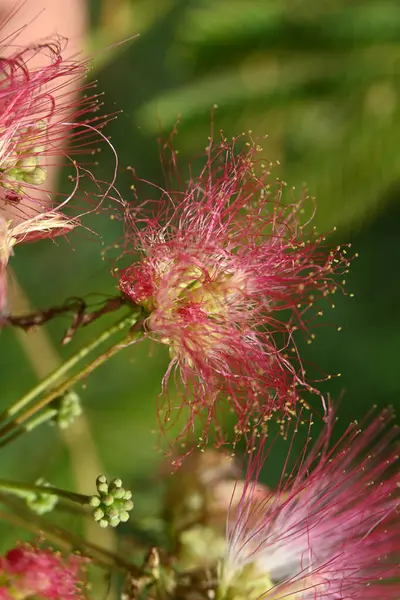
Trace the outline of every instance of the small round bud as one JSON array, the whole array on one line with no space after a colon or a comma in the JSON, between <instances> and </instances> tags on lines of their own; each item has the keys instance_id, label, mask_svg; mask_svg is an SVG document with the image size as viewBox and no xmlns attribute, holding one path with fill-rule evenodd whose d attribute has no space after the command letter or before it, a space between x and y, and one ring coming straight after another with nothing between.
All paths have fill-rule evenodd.
<instances>
[{"instance_id":1,"label":"small round bud","mask_svg":"<svg viewBox=\"0 0 400 600\"><path fill-rule=\"evenodd\" d=\"M127 522L129 519L129 513L125 511L121 511L119 515L121 522Z\"/></svg>"},{"instance_id":2,"label":"small round bud","mask_svg":"<svg viewBox=\"0 0 400 600\"><path fill-rule=\"evenodd\" d=\"M128 501L124 501L121 505L122 505L124 510L126 511L130 511L132 510L134 505L132 501L130 500L126 500Z\"/></svg>"},{"instance_id":3,"label":"small round bud","mask_svg":"<svg viewBox=\"0 0 400 600\"><path fill-rule=\"evenodd\" d=\"M121 488L122 486L122 480L118 478L116 478L110 482L110 488Z\"/></svg>"},{"instance_id":4,"label":"small round bud","mask_svg":"<svg viewBox=\"0 0 400 600\"><path fill-rule=\"evenodd\" d=\"M125 495L125 493L123 489L122 488L118 488L116 489L111 491L112 494L114 498L119 499L123 499Z\"/></svg>"},{"instance_id":5,"label":"small round bud","mask_svg":"<svg viewBox=\"0 0 400 600\"><path fill-rule=\"evenodd\" d=\"M93 510L92 515L95 521L99 521L103 519L104 515L104 511L100 508L95 508L97 509Z\"/></svg>"},{"instance_id":6,"label":"small round bud","mask_svg":"<svg viewBox=\"0 0 400 600\"><path fill-rule=\"evenodd\" d=\"M116 519L112 519L109 521L109 525L114 528L115 527L116 527L120 524L120 520L119 517L114 518Z\"/></svg>"},{"instance_id":7,"label":"small round bud","mask_svg":"<svg viewBox=\"0 0 400 600\"><path fill-rule=\"evenodd\" d=\"M108 485L105 483L100 483L97 487L99 494L108 494Z\"/></svg>"}]
</instances>

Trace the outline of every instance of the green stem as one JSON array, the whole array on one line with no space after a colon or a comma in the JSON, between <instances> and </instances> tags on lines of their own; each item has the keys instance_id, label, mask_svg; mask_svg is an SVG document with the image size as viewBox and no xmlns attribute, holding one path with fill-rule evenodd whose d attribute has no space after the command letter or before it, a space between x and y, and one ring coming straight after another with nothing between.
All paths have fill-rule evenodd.
<instances>
[{"instance_id":1,"label":"green stem","mask_svg":"<svg viewBox=\"0 0 400 600\"><path fill-rule=\"evenodd\" d=\"M0 479L0 490L5 492L14 494L20 497L26 497L31 493L43 493L57 496L78 504L83 505L89 504L90 496L67 491L51 486L44 486L12 481L4 479Z\"/></svg>"},{"instance_id":2,"label":"green stem","mask_svg":"<svg viewBox=\"0 0 400 600\"><path fill-rule=\"evenodd\" d=\"M58 413L57 409L48 408L48 409L34 418L27 422L24 426L14 430L10 435L0 440L0 448L5 446L19 437L23 434L31 431L40 425L46 422L50 421L54 419Z\"/></svg>"},{"instance_id":3,"label":"green stem","mask_svg":"<svg viewBox=\"0 0 400 600\"><path fill-rule=\"evenodd\" d=\"M69 378L38 401L33 405L0 429L0 437L12 433L40 410L46 406L56 398L63 395L65 392L88 375L127 345L143 336L143 330L131 332L124 338L112 346L102 354L85 366L77 373ZM140 312L127 318L107 330L108 336L101 335L103 341L111 336L110 331L114 333L120 330L128 324L131 326L136 325ZM59 377L59 369L57 369L57 377L50 376L51 381L45 386L39 383L40 390L45 389ZM90 346L85 347L85 352L80 351L79 354L80 359L88 353L87 348L93 349L97 344L92 343ZM26 404L28 395L18 402L19 408ZM29 401L38 395L37 392L33 394L34 389L29 395ZM23 404L20 402L24 400Z\"/></svg>"},{"instance_id":4,"label":"green stem","mask_svg":"<svg viewBox=\"0 0 400 600\"><path fill-rule=\"evenodd\" d=\"M129 324L132 326L136 323L140 315L140 312L136 312L124 318L106 330L97 338L82 348L74 355L57 368L26 394L0 415L0 422L4 421L17 413L34 399L51 386L62 376L69 371L95 349L104 342L116 333L120 331Z\"/></svg>"}]
</instances>

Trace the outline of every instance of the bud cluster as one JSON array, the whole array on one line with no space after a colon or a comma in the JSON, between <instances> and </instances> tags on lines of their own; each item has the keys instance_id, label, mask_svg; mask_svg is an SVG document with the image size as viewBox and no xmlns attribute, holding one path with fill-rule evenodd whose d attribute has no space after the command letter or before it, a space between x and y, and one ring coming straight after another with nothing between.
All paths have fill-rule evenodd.
<instances>
[{"instance_id":1,"label":"bud cluster","mask_svg":"<svg viewBox=\"0 0 400 600\"><path fill-rule=\"evenodd\" d=\"M5 136L0 135L1 146L0 149L0 186L15 193L17 195L21 195L23 191L23 184L39 185L43 184L46 178L46 171L44 167L40 165L40 158L45 149L44 141L42 136L45 136L47 128L45 120L41 120L34 124L29 126L23 126L16 130L12 137L5 142ZM12 199L10 193L7 199Z\"/></svg>"},{"instance_id":2,"label":"bud cluster","mask_svg":"<svg viewBox=\"0 0 400 600\"><path fill-rule=\"evenodd\" d=\"M54 401L54 405L57 409L57 413L54 418L54 421L60 429L66 429L75 422L75 421L82 413L82 408L79 395L74 390L68 390L59 398Z\"/></svg>"},{"instance_id":3,"label":"bud cluster","mask_svg":"<svg viewBox=\"0 0 400 600\"><path fill-rule=\"evenodd\" d=\"M127 522L129 518L129 513L133 508L132 495L131 491L123 489L121 479L115 479L108 483L106 477L102 475L97 478L96 483L98 494L90 497L89 503L94 509L92 513L94 520L99 523L100 527L105 528L109 526L114 527L118 526L120 522Z\"/></svg>"},{"instance_id":4,"label":"bud cluster","mask_svg":"<svg viewBox=\"0 0 400 600\"><path fill-rule=\"evenodd\" d=\"M58 498L56 494L48 493L44 490L40 491L25 493L25 497L27 506L34 512L39 515L42 515L52 511L58 503ZM35 483L35 485L45 488L51 485L43 479L45 478L39 478Z\"/></svg>"}]
</instances>

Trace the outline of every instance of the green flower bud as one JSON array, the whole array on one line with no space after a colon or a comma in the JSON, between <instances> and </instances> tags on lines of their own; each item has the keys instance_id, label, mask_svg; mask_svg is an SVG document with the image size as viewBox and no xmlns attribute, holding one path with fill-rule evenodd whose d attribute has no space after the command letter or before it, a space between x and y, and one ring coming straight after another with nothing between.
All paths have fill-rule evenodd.
<instances>
[{"instance_id":1,"label":"green flower bud","mask_svg":"<svg viewBox=\"0 0 400 600\"><path fill-rule=\"evenodd\" d=\"M46 171L44 168L40 167L36 167L33 171L29 173L25 173L21 171L23 179L24 182L34 185L39 185L43 184L46 179L47 175Z\"/></svg>"},{"instance_id":2,"label":"green flower bud","mask_svg":"<svg viewBox=\"0 0 400 600\"><path fill-rule=\"evenodd\" d=\"M33 171L37 168L38 164L37 156L31 155L30 156L26 156L26 157L19 161L18 166L19 169L25 171L25 173L29 173Z\"/></svg>"},{"instance_id":3,"label":"green flower bud","mask_svg":"<svg viewBox=\"0 0 400 600\"><path fill-rule=\"evenodd\" d=\"M42 515L52 511L56 505L58 501L58 497L54 494L48 493L45 491L40 491L36 492L31 492L26 495L26 503L29 508L38 515ZM45 487L51 485L42 478L39 478L35 483L35 485Z\"/></svg>"},{"instance_id":4,"label":"green flower bud","mask_svg":"<svg viewBox=\"0 0 400 600\"><path fill-rule=\"evenodd\" d=\"M104 513L102 509L100 508L96 508L92 513L92 515L95 521L99 521L104 518Z\"/></svg>"},{"instance_id":5,"label":"green flower bud","mask_svg":"<svg viewBox=\"0 0 400 600\"><path fill-rule=\"evenodd\" d=\"M39 165L40 156L45 152L46 148L44 143L47 126L46 122L43 120L30 126L22 127L15 131L11 139L4 140L0 148L0 185L6 189L10 189L17 192L21 191L20 187L16 188L14 184L17 182L21 184L26 183L33 185L41 185L46 180L47 174L45 169Z\"/></svg>"},{"instance_id":6,"label":"green flower bud","mask_svg":"<svg viewBox=\"0 0 400 600\"><path fill-rule=\"evenodd\" d=\"M58 412L54 419L54 421L60 429L65 429L72 425L77 418L82 414L82 410L80 398L73 390L69 390L52 402L52 406L56 407Z\"/></svg>"},{"instance_id":7,"label":"green flower bud","mask_svg":"<svg viewBox=\"0 0 400 600\"><path fill-rule=\"evenodd\" d=\"M101 528L107 528L109 524L108 520L104 519L103 519L99 521L99 524Z\"/></svg>"},{"instance_id":8,"label":"green flower bud","mask_svg":"<svg viewBox=\"0 0 400 600\"><path fill-rule=\"evenodd\" d=\"M90 497L89 503L94 509L92 513L94 519L102 527L110 526L115 527L121 522L126 522L129 518L129 511L133 510L132 494L130 491L123 488L121 479L114 479L108 484L107 479L103 476L99 476L96 481L96 485L98 494Z\"/></svg>"},{"instance_id":9,"label":"green flower bud","mask_svg":"<svg viewBox=\"0 0 400 600\"><path fill-rule=\"evenodd\" d=\"M129 519L129 513L125 511L121 511L119 515L121 522L127 522Z\"/></svg>"}]
</instances>

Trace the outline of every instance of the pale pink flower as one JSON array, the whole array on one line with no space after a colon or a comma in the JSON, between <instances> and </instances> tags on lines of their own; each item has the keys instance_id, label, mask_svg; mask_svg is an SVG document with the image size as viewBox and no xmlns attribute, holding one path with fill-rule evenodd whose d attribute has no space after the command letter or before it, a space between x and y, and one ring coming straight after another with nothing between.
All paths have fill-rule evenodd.
<instances>
[{"instance_id":1,"label":"pale pink flower","mask_svg":"<svg viewBox=\"0 0 400 600\"><path fill-rule=\"evenodd\" d=\"M7 217L18 220L55 206L54 193L45 186L48 168L60 163L60 158L71 164L75 172L75 180L72 193L67 195L58 194L57 198L65 205L74 194L80 174L75 158L79 155L92 155L95 151L93 145L99 142L98 128L107 120L97 114L99 109L98 96L89 93L93 85L80 85L80 91L88 92L78 99L71 83L83 81L87 71L87 62L64 59L62 41L55 39L48 43L32 45L0 59L0 207Z\"/></svg>"},{"instance_id":2,"label":"pale pink flower","mask_svg":"<svg viewBox=\"0 0 400 600\"><path fill-rule=\"evenodd\" d=\"M60 38L47 43L32 45L11 54L8 47L8 57L0 57L0 316L8 313L6 297L6 268L14 246L23 241L31 241L66 234L80 223L78 217L66 216L62 213L82 214L90 210L85 201L85 207L71 207L71 200L75 197L82 177L87 176L96 181L84 162L77 163L77 157L90 156L92 163L98 140L105 139L99 130L108 119L98 115L99 99L92 91L93 85L82 85L88 66L86 61L68 60L63 59L63 44ZM72 165L71 189L69 194L57 193L46 185L48 170L62 162ZM80 84L81 97L77 97L74 83ZM17 36L6 41L15 43ZM97 188L93 194L98 202Z\"/></svg>"},{"instance_id":3,"label":"pale pink flower","mask_svg":"<svg viewBox=\"0 0 400 600\"><path fill-rule=\"evenodd\" d=\"M77 600L83 597L82 591L83 581L80 573L83 559L73 555L65 559L60 554L48 549L42 549L26 544L10 550L5 556L0 558L0 598L7 600L15 599L22 600L30 598L47 598L55 600Z\"/></svg>"},{"instance_id":4,"label":"pale pink flower","mask_svg":"<svg viewBox=\"0 0 400 600\"><path fill-rule=\"evenodd\" d=\"M277 490L257 502L257 477L266 457L266 469L273 460L271 449L267 453L262 447L250 460L246 484L237 509L228 519L227 532L227 550L220 574L220 600L235 598L279 600L283 598L297 600L344 600L357 599L386 600L399 598L400 521L399 514L398 429L391 424L393 413L386 410L364 426L353 423L337 443L331 442L332 418L330 413L324 432L309 451L307 446L298 456L293 469L288 467L292 457L288 457Z\"/></svg>"},{"instance_id":5,"label":"pale pink flower","mask_svg":"<svg viewBox=\"0 0 400 600\"><path fill-rule=\"evenodd\" d=\"M117 273L120 289L129 300L144 307L148 314L145 324L149 337L169 346L171 359L164 381L165 392L171 375L175 372L180 395L177 405L171 402L162 417L165 428L178 421L182 428L178 438L188 433L193 436L195 419L199 417L203 424L202 441L206 440L212 422L219 443L225 441L225 429L221 423L226 406L236 417L235 430L237 437L252 431L255 424L260 424L278 410L287 417L293 414L299 399L299 387L313 389L306 383L304 371L293 341L293 333L297 328L308 329L303 316L318 295L326 296L337 288L333 277L336 270L345 271L348 265L339 248L329 251L323 248L324 237L306 237L299 216L303 202L286 205L282 202L283 183L270 188L268 167L255 161L256 146L252 144L244 151L237 154L235 144L224 141L208 149L205 167L198 177L191 176L184 192L165 192L150 214L151 202L143 202L143 208L128 209L124 257L132 255L139 258Z\"/></svg>"}]
</instances>

